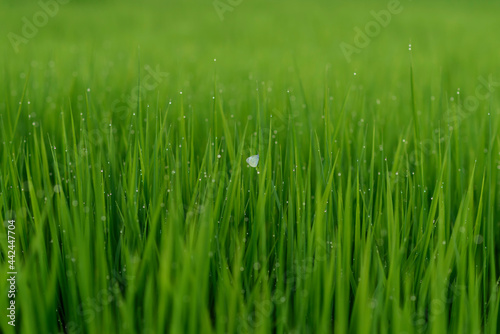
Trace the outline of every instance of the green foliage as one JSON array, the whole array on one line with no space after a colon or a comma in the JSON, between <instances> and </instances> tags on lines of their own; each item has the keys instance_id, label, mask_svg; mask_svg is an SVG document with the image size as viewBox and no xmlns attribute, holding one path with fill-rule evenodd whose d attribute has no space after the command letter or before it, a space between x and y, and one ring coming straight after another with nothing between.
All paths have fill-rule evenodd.
<instances>
[{"instance_id":1,"label":"green foliage","mask_svg":"<svg viewBox=\"0 0 500 334\"><path fill-rule=\"evenodd\" d=\"M355 29L374 19L369 12L386 9L387 2L346 4L290 1L236 1L221 19L211 2L74 2L59 6L58 13L16 52L7 38L2 39L0 95L0 212L3 220L16 219L17 327L8 326L5 315L0 323L1 333L451 333L497 333L499 312L500 144L500 76L496 38L499 5L493 2L401 2L403 10L348 63L339 46L343 42L354 44ZM0 5L0 36L23 33L23 16L30 18L41 8L36 4L8 2ZM0 225L0 309L8 308L7 224ZM251 168L244 159L259 153L259 166Z\"/></svg>"}]
</instances>

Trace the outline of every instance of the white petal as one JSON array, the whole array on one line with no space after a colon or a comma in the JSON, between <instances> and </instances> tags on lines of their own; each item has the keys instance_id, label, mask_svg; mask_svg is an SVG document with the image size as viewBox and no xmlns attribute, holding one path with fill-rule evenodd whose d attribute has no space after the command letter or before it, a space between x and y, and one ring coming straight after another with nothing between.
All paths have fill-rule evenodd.
<instances>
[{"instance_id":1,"label":"white petal","mask_svg":"<svg viewBox=\"0 0 500 334\"><path fill-rule=\"evenodd\" d=\"M257 167L259 160L259 155L254 155L247 158L246 161L251 167Z\"/></svg>"}]
</instances>

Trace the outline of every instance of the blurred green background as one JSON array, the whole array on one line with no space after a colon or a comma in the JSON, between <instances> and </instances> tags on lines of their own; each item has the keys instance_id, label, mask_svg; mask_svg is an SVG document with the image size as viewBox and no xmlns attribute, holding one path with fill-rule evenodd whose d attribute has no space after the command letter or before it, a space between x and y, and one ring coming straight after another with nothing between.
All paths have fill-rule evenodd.
<instances>
[{"instance_id":1,"label":"blurred green background","mask_svg":"<svg viewBox=\"0 0 500 334\"><path fill-rule=\"evenodd\" d=\"M370 12L387 9L389 1L244 1L224 13L221 20L212 1L72 1L60 6L58 13L27 43L19 45L19 52L15 53L6 36L10 32L20 34L23 25L22 16L30 19L40 8L36 1L10 1L2 0L0 10L1 61L5 70L10 72L14 84L20 72L26 72L31 68L41 75L46 73L49 62L53 62L52 72L64 77L56 83L64 88L75 80L83 85L104 87L114 90L121 89L120 84L133 82L136 78L137 62L140 56L141 63L157 65L172 74L168 88L179 90L190 85L192 89L198 89L198 83L212 80L214 67L212 61L216 58L221 81L226 84L246 80L250 72L259 80L290 81L294 79L289 70L295 58L305 85L323 85L325 66L329 65L336 78L342 81L355 70L371 82L379 82L381 76L386 80L397 80L408 72L408 44L412 42L416 70L423 72L415 78L427 82L431 79L465 85L472 78L463 78L461 69L466 63L468 75L481 74L489 71L500 55L499 41L494 37L500 26L498 16L500 5L497 1L400 1L401 13L392 16L390 24L382 30L360 54L354 55L351 64L346 61L338 45L343 42L353 44L355 26L364 29L366 23L373 20ZM78 79L67 75L78 72Z\"/></svg>"},{"instance_id":2,"label":"blurred green background","mask_svg":"<svg viewBox=\"0 0 500 334\"><path fill-rule=\"evenodd\" d=\"M220 88L231 97L232 112L238 112L239 108L234 98L245 99L259 81L271 85L274 91L299 90L301 81L312 107L320 107L325 86L329 87L336 104L340 105L346 86L355 71L362 81L359 88L370 87L368 99L390 100L395 93L401 101L409 97L409 58L408 44L412 44L416 86L425 85L426 89L418 92L416 99L428 104L430 96L453 95L460 86L463 92L472 91L478 83L478 76L499 75L500 41L495 37L500 28L500 4L496 1L399 1L401 12L391 16L391 21L358 53L353 54L349 63L340 48L341 43L353 44L357 34L355 28L364 29L368 22L374 21L371 11L387 10L390 1L242 1L235 6L220 0L228 7L220 14L212 1L70 1L66 4L60 4L56 14L26 43L19 43L17 54L8 38L10 32L22 37L25 16L30 22L41 7L36 1L5 1L0 2L0 50L1 76L0 89L5 92L7 102L14 108L22 92L26 74L30 74L34 83L33 89L40 91L53 102L41 101L49 111L56 108L55 97L62 99L77 93L83 101L84 91L91 87L94 100L107 107L111 96L128 95L147 65L169 75L158 86L160 105L168 101L180 91L184 91L190 103L207 103L213 94L213 79L216 72ZM406 119L393 115L398 125L406 125ZM156 92L143 92L144 96L156 96ZM0 111L6 110L2 101Z\"/></svg>"}]
</instances>

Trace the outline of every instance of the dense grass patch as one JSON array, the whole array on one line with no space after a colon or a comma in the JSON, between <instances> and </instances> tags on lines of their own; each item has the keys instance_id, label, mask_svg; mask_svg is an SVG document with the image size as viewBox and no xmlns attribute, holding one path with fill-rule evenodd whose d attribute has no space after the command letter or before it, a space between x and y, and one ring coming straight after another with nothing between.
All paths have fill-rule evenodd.
<instances>
[{"instance_id":1,"label":"dense grass patch","mask_svg":"<svg viewBox=\"0 0 500 334\"><path fill-rule=\"evenodd\" d=\"M76 0L60 6L57 13L15 52L7 37L10 31L22 35L23 15L30 19L41 9L37 4L7 1L1 5L0 158L0 253L0 307L6 315L9 301L8 220L15 219L17 281L15 329L4 315L0 324L2 333L404 333L497 333L499 312L500 144L500 49L496 42L498 3L400 1L402 10L348 62L339 46L342 42L355 44L356 28L374 20L370 12L387 9L388 2L339 3L286 1L244 1L220 18L211 1L120 3ZM245 159L259 153L257 168L249 166Z\"/></svg>"}]
</instances>

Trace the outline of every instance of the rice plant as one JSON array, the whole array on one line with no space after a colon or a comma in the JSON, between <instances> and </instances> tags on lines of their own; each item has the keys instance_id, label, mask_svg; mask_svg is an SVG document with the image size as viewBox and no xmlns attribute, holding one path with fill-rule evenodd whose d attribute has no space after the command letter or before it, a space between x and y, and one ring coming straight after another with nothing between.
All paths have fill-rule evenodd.
<instances>
[{"instance_id":1,"label":"rice plant","mask_svg":"<svg viewBox=\"0 0 500 334\"><path fill-rule=\"evenodd\" d=\"M0 102L0 249L1 333L499 333L499 307L500 149L500 73L497 60L500 52L494 33L500 26L497 2L359 2L352 4L295 1L134 2L46 1L39 3L5 1L0 6L1 63Z\"/></svg>"}]
</instances>

